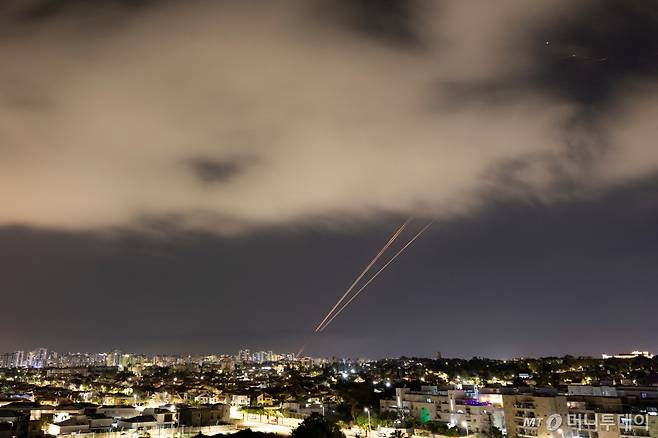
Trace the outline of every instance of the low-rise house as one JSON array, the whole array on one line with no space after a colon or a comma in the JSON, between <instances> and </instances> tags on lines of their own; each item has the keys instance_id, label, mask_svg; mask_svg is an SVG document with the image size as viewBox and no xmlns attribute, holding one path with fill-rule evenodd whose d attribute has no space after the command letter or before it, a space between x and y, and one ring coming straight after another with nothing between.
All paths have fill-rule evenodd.
<instances>
[{"instance_id":1,"label":"low-rise house","mask_svg":"<svg viewBox=\"0 0 658 438\"><path fill-rule=\"evenodd\" d=\"M117 421L117 427L124 430L137 429L167 428L174 427L177 421L176 413L169 410L157 408L145 409L140 415L128 418L122 418Z\"/></svg>"},{"instance_id":2,"label":"low-rise house","mask_svg":"<svg viewBox=\"0 0 658 438\"><path fill-rule=\"evenodd\" d=\"M272 406L274 405L274 401L273 397L266 393L262 393L257 396L256 403L259 406Z\"/></svg>"},{"instance_id":3,"label":"low-rise house","mask_svg":"<svg viewBox=\"0 0 658 438\"><path fill-rule=\"evenodd\" d=\"M104 431L109 432L112 428L115 420L113 418L100 414L93 414L87 416L90 430L96 432L102 432Z\"/></svg>"},{"instance_id":4,"label":"low-rise house","mask_svg":"<svg viewBox=\"0 0 658 438\"><path fill-rule=\"evenodd\" d=\"M41 422L38 420L31 420L28 413L21 412L14 410L8 410L2 409L0 412L0 438L39 438L43 437L43 432L41 429Z\"/></svg>"},{"instance_id":5,"label":"low-rise house","mask_svg":"<svg viewBox=\"0 0 658 438\"><path fill-rule=\"evenodd\" d=\"M180 425L199 427L204 426L218 425L228 421L230 417L230 405L216 404L215 405L199 406L181 406L179 410Z\"/></svg>"},{"instance_id":6,"label":"low-rise house","mask_svg":"<svg viewBox=\"0 0 658 438\"><path fill-rule=\"evenodd\" d=\"M86 416L81 415L79 416L73 416L65 420L54 423L50 423L48 426L48 434L57 436L58 435L65 435L77 433L88 432L90 428L89 423Z\"/></svg>"},{"instance_id":7,"label":"low-rise house","mask_svg":"<svg viewBox=\"0 0 658 438\"><path fill-rule=\"evenodd\" d=\"M47 405L42 405L35 402L20 401L18 402L14 402L4 405L2 408L6 410L10 410L19 412L24 413L28 415L30 420L41 420L42 415L49 415L53 413L54 407Z\"/></svg>"},{"instance_id":8,"label":"low-rise house","mask_svg":"<svg viewBox=\"0 0 658 438\"><path fill-rule=\"evenodd\" d=\"M250 405L250 397L247 395L235 395L235 394L231 396L230 404L233 406L241 407Z\"/></svg>"},{"instance_id":9,"label":"low-rise house","mask_svg":"<svg viewBox=\"0 0 658 438\"><path fill-rule=\"evenodd\" d=\"M152 415L139 415L134 417L128 418L124 418L117 421L117 428L125 430L150 429L158 426L157 419Z\"/></svg>"},{"instance_id":10,"label":"low-rise house","mask_svg":"<svg viewBox=\"0 0 658 438\"><path fill-rule=\"evenodd\" d=\"M123 394L113 394L109 395L104 395L102 398L102 404L105 405L112 406L125 405L129 405L133 402L134 398L130 396Z\"/></svg>"},{"instance_id":11,"label":"low-rise house","mask_svg":"<svg viewBox=\"0 0 658 438\"><path fill-rule=\"evenodd\" d=\"M72 405L62 405L54 407L52 413L52 423L58 423L66 420L72 417L77 416L84 415L88 405L80 405L74 404Z\"/></svg>"},{"instance_id":12,"label":"low-rise house","mask_svg":"<svg viewBox=\"0 0 658 438\"><path fill-rule=\"evenodd\" d=\"M177 423L178 419L178 413L171 410L159 408L146 408L142 413L142 415L151 415L155 418L157 422L159 427L173 427Z\"/></svg>"},{"instance_id":13,"label":"low-rise house","mask_svg":"<svg viewBox=\"0 0 658 438\"><path fill-rule=\"evenodd\" d=\"M101 414L105 416L117 419L130 418L134 417L139 415L139 411L133 406L120 405L104 406L106 405L96 408L96 413Z\"/></svg>"},{"instance_id":14,"label":"low-rise house","mask_svg":"<svg viewBox=\"0 0 658 438\"><path fill-rule=\"evenodd\" d=\"M324 412L324 407L322 403L316 402L303 401L301 402L289 401L282 404L281 408L286 411L304 416L304 417L309 416L314 413L323 414Z\"/></svg>"},{"instance_id":15,"label":"low-rise house","mask_svg":"<svg viewBox=\"0 0 658 438\"><path fill-rule=\"evenodd\" d=\"M47 428L49 435L62 435L75 434L89 432L107 432L111 431L115 420L113 418L107 417L101 414L91 414L89 415L74 415L62 421L49 423Z\"/></svg>"},{"instance_id":16,"label":"low-rise house","mask_svg":"<svg viewBox=\"0 0 658 438\"><path fill-rule=\"evenodd\" d=\"M216 404L224 401L225 397L220 395L205 392L197 395L192 398L197 403L205 405L210 404Z\"/></svg>"}]
</instances>

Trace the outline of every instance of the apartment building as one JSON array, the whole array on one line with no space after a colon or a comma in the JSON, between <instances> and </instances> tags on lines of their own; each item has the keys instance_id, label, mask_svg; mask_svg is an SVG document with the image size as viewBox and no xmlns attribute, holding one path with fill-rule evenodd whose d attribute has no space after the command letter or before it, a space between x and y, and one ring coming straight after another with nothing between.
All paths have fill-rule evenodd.
<instances>
[{"instance_id":1,"label":"apartment building","mask_svg":"<svg viewBox=\"0 0 658 438\"><path fill-rule=\"evenodd\" d=\"M566 396L545 394L503 394L503 405L506 428L508 437L525 438L572 438L572 434L567 422L569 413Z\"/></svg>"},{"instance_id":2,"label":"apartment building","mask_svg":"<svg viewBox=\"0 0 658 438\"><path fill-rule=\"evenodd\" d=\"M465 429L470 433L490 432L495 408L489 401L479 400L476 392L470 389L439 389L433 386L424 386L418 391L413 391L408 388L396 388L396 394L395 399L380 400L380 410L397 413L403 417L412 417L422 422L438 421L446 424L451 427L456 426Z\"/></svg>"}]
</instances>

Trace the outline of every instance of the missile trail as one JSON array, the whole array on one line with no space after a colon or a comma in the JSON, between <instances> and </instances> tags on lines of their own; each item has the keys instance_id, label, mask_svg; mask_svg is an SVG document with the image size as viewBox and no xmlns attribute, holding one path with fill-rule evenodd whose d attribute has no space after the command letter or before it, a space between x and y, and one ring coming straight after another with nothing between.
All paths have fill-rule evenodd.
<instances>
[{"instance_id":1,"label":"missile trail","mask_svg":"<svg viewBox=\"0 0 658 438\"><path fill-rule=\"evenodd\" d=\"M384 246L363 270L333 307L327 314L325 317L315 329L315 332L318 332L320 328L350 293L358 283L372 267L377 261L397 238L400 234L413 219L409 218L398 228Z\"/></svg>"},{"instance_id":2,"label":"missile trail","mask_svg":"<svg viewBox=\"0 0 658 438\"><path fill-rule=\"evenodd\" d=\"M347 302L342 305L338 311L320 328L320 332L324 330L361 292L399 256L416 240L432 225L433 221L425 226L415 235L395 254L361 287Z\"/></svg>"},{"instance_id":3,"label":"missile trail","mask_svg":"<svg viewBox=\"0 0 658 438\"><path fill-rule=\"evenodd\" d=\"M432 225L434 220L426 225L416 234L396 253L361 287L347 302L342 305L326 323L321 324L319 331L322 332L355 298L378 276L416 240Z\"/></svg>"},{"instance_id":4,"label":"missile trail","mask_svg":"<svg viewBox=\"0 0 658 438\"><path fill-rule=\"evenodd\" d=\"M397 238L411 220L411 218L409 218L398 228L384 246L379 252L370 262L363 270L360 274L354 281L343 295L328 313L315 330L317 332L319 328L331 315L335 310L348 295L363 277L383 254L388 248Z\"/></svg>"}]
</instances>

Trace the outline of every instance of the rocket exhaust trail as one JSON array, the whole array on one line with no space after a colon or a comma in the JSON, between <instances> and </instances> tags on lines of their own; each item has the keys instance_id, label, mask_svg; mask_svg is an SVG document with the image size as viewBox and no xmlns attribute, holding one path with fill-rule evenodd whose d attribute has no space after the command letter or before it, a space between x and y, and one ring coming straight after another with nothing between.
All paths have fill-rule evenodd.
<instances>
[{"instance_id":1,"label":"rocket exhaust trail","mask_svg":"<svg viewBox=\"0 0 658 438\"><path fill-rule=\"evenodd\" d=\"M356 297L400 255L416 240L432 225L434 220L426 225L416 234L396 253L361 287L349 300L340 307L327 322L322 324L318 331L322 332Z\"/></svg>"},{"instance_id":2,"label":"rocket exhaust trail","mask_svg":"<svg viewBox=\"0 0 658 438\"><path fill-rule=\"evenodd\" d=\"M338 311L336 311L330 319L320 327L319 332L323 331L361 292L398 257L416 240L431 226L434 220L426 225L416 234L396 253L361 287L347 302L342 305Z\"/></svg>"},{"instance_id":3,"label":"rocket exhaust trail","mask_svg":"<svg viewBox=\"0 0 658 438\"><path fill-rule=\"evenodd\" d=\"M318 332L320 328L330 318L332 314L339 306L342 302L350 293L358 283L384 253L411 221L413 218L409 218L398 228L380 251L369 263L363 270L333 307L327 314L325 317L315 329L315 332Z\"/></svg>"}]
</instances>

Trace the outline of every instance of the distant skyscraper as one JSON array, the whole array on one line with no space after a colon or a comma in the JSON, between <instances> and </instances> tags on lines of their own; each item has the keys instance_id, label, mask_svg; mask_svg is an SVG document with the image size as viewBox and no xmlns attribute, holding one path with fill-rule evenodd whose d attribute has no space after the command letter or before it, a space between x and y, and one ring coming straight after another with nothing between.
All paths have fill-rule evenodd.
<instances>
[{"instance_id":1,"label":"distant skyscraper","mask_svg":"<svg viewBox=\"0 0 658 438\"><path fill-rule=\"evenodd\" d=\"M27 353L25 360L25 367L29 368L33 368L34 366L35 359L36 355L36 351L31 351Z\"/></svg>"},{"instance_id":2,"label":"distant skyscraper","mask_svg":"<svg viewBox=\"0 0 658 438\"><path fill-rule=\"evenodd\" d=\"M35 354L36 352L32 366L35 368L43 368L47 366L48 358L48 350L45 348L40 348L34 351Z\"/></svg>"},{"instance_id":3,"label":"distant skyscraper","mask_svg":"<svg viewBox=\"0 0 658 438\"><path fill-rule=\"evenodd\" d=\"M126 368L130 366L132 364L133 360L133 355L131 354L122 354L120 358L120 365L122 368Z\"/></svg>"},{"instance_id":4,"label":"distant skyscraper","mask_svg":"<svg viewBox=\"0 0 658 438\"><path fill-rule=\"evenodd\" d=\"M119 367L121 364L122 355L121 351L118 350L114 350L106 356L106 365L109 366Z\"/></svg>"},{"instance_id":5,"label":"distant skyscraper","mask_svg":"<svg viewBox=\"0 0 658 438\"><path fill-rule=\"evenodd\" d=\"M24 362L23 366L30 368L42 368L46 365L47 361L47 349L43 348L40 348L29 352L24 358L23 362Z\"/></svg>"},{"instance_id":6,"label":"distant skyscraper","mask_svg":"<svg viewBox=\"0 0 658 438\"><path fill-rule=\"evenodd\" d=\"M251 362L252 358L251 353L249 349L242 349L244 350L240 350L237 357L238 361L245 362Z\"/></svg>"},{"instance_id":7,"label":"distant skyscraper","mask_svg":"<svg viewBox=\"0 0 658 438\"><path fill-rule=\"evenodd\" d=\"M51 351L48 355L45 366L59 366L60 362L59 354L57 352Z\"/></svg>"},{"instance_id":8,"label":"distant skyscraper","mask_svg":"<svg viewBox=\"0 0 658 438\"><path fill-rule=\"evenodd\" d=\"M0 368L7 368L11 367L12 354L10 353L3 353L0 357Z\"/></svg>"},{"instance_id":9,"label":"distant skyscraper","mask_svg":"<svg viewBox=\"0 0 658 438\"><path fill-rule=\"evenodd\" d=\"M11 367L16 368L21 368L25 366L25 355L24 351L17 351L12 354L11 365Z\"/></svg>"}]
</instances>

